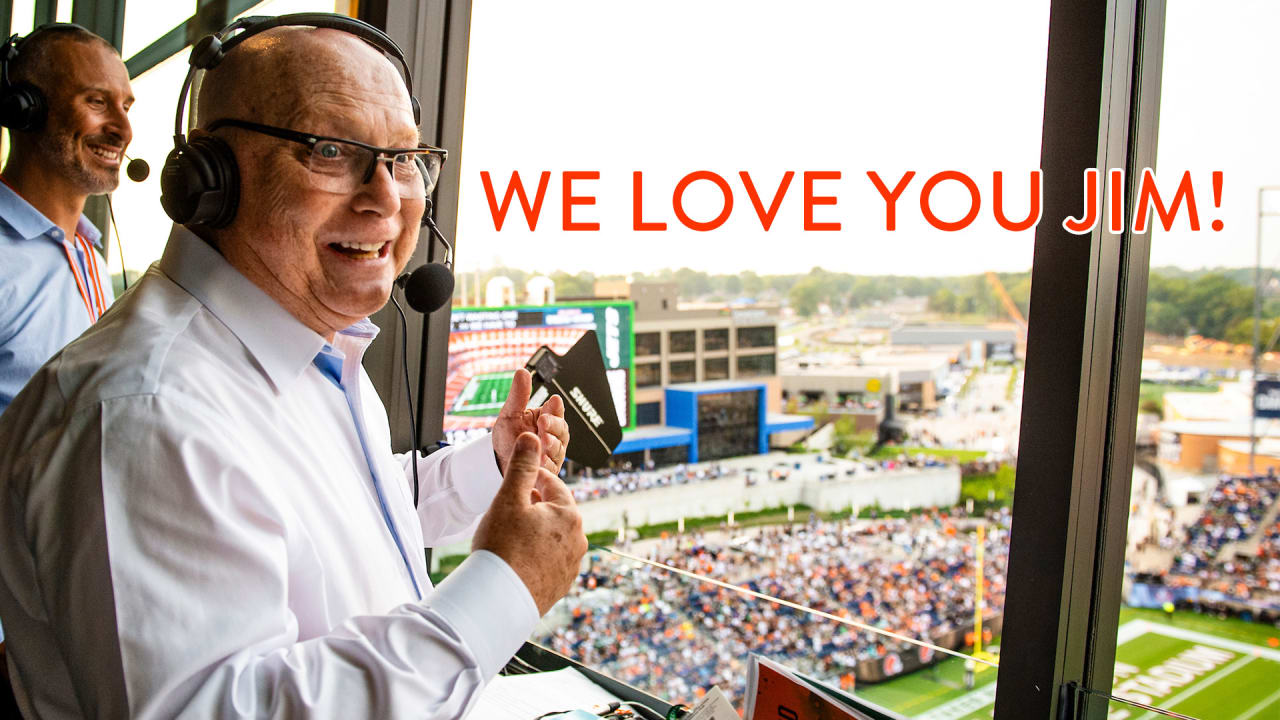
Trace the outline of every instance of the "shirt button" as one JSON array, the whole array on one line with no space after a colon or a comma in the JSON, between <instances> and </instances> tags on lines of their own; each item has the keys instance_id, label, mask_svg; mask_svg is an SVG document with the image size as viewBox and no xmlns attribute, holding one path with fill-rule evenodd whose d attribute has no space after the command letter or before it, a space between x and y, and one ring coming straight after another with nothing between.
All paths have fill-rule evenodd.
<instances>
[{"instance_id":1,"label":"shirt button","mask_svg":"<svg viewBox=\"0 0 1280 720\"><path fill-rule=\"evenodd\" d=\"M53 238L57 240L62 240L63 234L60 229L54 229L50 231Z\"/></svg>"}]
</instances>

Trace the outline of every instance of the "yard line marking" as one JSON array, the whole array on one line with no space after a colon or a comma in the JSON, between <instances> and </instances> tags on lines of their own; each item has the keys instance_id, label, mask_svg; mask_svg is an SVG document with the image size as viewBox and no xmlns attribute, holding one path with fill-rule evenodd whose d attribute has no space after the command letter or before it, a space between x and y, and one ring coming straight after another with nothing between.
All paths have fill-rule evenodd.
<instances>
[{"instance_id":1,"label":"yard line marking","mask_svg":"<svg viewBox=\"0 0 1280 720\"><path fill-rule=\"evenodd\" d=\"M1198 682L1169 699L1160 703L1164 708L1171 709L1216 682L1224 676L1229 675L1257 658L1252 655L1244 655L1226 666L1203 678ZM1157 717L1153 714L1148 712L1138 718L1138 720Z\"/></svg>"},{"instance_id":2,"label":"yard line marking","mask_svg":"<svg viewBox=\"0 0 1280 720\"><path fill-rule=\"evenodd\" d=\"M1244 714L1239 716L1236 720L1248 720L1256 715L1260 712L1268 707L1277 700L1280 700L1280 690L1278 690L1259 703L1248 709Z\"/></svg>"},{"instance_id":3,"label":"yard line marking","mask_svg":"<svg viewBox=\"0 0 1280 720\"><path fill-rule=\"evenodd\" d=\"M1196 643L1207 645L1280 662L1280 651L1257 645L1224 638L1193 630L1158 624L1148 623L1147 631Z\"/></svg>"},{"instance_id":4,"label":"yard line marking","mask_svg":"<svg viewBox=\"0 0 1280 720\"><path fill-rule=\"evenodd\" d=\"M1122 645L1139 637L1149 631L1150 623L1144 620L1136 619L1128 622L1121 626L1117 633L1117 645Z\"/></svg>"},{"instance_id":5,"label":"yard line marking","mask_svg":"<svg viewBox=\"0 0 1280 720\"><path fill-rule=\"evenodd\" d=\"M916 720L957 720L993 704L996 696L996 682L975 690L965 695L938 706L920 715L916 716Z\"/></svg>"}]
</instances>

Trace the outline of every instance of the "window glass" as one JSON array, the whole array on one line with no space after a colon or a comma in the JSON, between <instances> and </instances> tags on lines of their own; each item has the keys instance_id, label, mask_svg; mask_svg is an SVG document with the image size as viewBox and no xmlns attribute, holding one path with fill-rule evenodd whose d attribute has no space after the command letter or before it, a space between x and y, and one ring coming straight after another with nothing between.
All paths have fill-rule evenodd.
<instances>
[{"instance_id":1,"label":"window glass","mask_svg":"<svg viewBox=\"0 0 1280 720\"><path fill-rule=\"evenodd\" d=\"M1280 260L1280 143L1270 119L1280 112L1280 98L1256 91L1257 79L1280 74L1280 59L1268 50L1280 10L1274 3L1231 0L1221 3L1169 2L1166 15L1157 166L1162 172L1189 172L1208 189L1213 171L1224 173L1222 204L1201 210L1201 224L1222 220L1221 232L1189 232L1184 216L1167 232L1157 223L1153 231L1132 490L1113 686L1115 696L1198 718L1280 716L1278 624L1280 614L1280 436L1269 416L1278 406L1270 402L1280 370L1275 331L1280 322L1277 270ZM1257 288L1261 318L1257 358L1259 419L1250 432L1254 378L1254 301ZM1142 717L1140 709L1113 701L1111 719Z\"/></svg>"},{"instance_id":2,"label":"window glass","mask_svg":"<svg viewBox=\"0 0 1280 720\"><path fill-rule=\"evenodd\" d=\"M641 426L659 424L661 420L661 402L647 402L645 403L637 403L636 408L636 412L637 424Z\"/></svg>"},{"instance_id":3,"label":"window glass","mask_svg":"<svg viewBox=\"0 0 1280 720\"><path fill-rule=\"evenodd\" d=\"M172 29L196 13L197 3L192 0L171 0L163 3L125 2L124 7L124 26L122 48L122 57L130 58Z\"/></svg>"},{"instance_id":4,"label":"window glass","mask_svg":"<svg viewBox=\"0 0 1280 720\"><path fill-rule=\"evenodd\" d=\"M717 380L729 378L729 364L727 356L718 358L706 358L704 361L704 380Z\"/></svg>"},{"instance_id":5,"label":"window glass","mask_svg":"<svg viewBox=\"0 0 1280 720\"><path fill-rule=\"evenodd\" d=\"M705 330L703 334L703 349L708 352L728 350L728 328L714 328Z\"/></svg>"},{"instance_id":6,"label":"window glass","mask_svg":"<svg viewBox=\"0 0 1280 720\"><path fill-rule=\"evenodd\" d=\"M761 354L759 355L742 355L737 358L737 375L741 378L755 377L765 375L773 375L776 371L776 356L772 354Z\"/></svg>"},{"instance_id":7,"label":"window glass","mask_svg":"<svg viewBox=\"0 0 1280 720\"><path fill-rule=\"evenodd\" d=\"M669 352L674 353L688 353L695 352L696 348L696 332L691 330L689 331L681 331L669 333Z\"/></svg>"},{"instance_id":8,"label":"window glass","mask_svg":"<svg viewBox=\"0 0 1280 720\"><path fill-rule=\"evenodd\" d=\"M661 384L661 367L660 363L652 362L654 363L636 363L636 387L649 387Z\"/></svg>"},{"instance_id":9,"label":"window glass","mask_svg":"<svg viewBox=\"0 0 1280 720\"><path fill-rule=\"evenodd\" d=\"M696 361L690 360L674 360L669 363L668 367L669 383L683 383L694 382L696 379Z\"/></svg>"},{"instance_id":10,"label":"window glass","mask_svg":"<svg viewBox=\"0 0 1280 720\"><path fill-rule=\"evenodd\" d=\"M737 345L739 349L746 348L771 347L776 344L776 328L771 326L765 327L737 328Z\"/></svg>"},{"instance_id":11,"label":"window glass","mask_svg":"<svg viewBox=\"0 0 1280 720\"><path fill-rule=\"evenodd\" d=\"M642 333L637 333L635 337L636 351L636 356L653 356L660 355L661 349L660 333L656 332L646 332Z\"/></svg>"},{"instance_id":12,"label":"window glass","mask_svg":"<svg viewBox=\"0 0 1280 720\"><path fill-rule=\"evenodd\" d=\"M662 382L662 430L648 426L624 433L627 520L635 548L724 581L753 587L997 663L1019 417L1033 233L1003 231L991 215L993 171L1003 171L1008 215L1028 212L1027 175L1039 165L1049 0L914 0L908 3L783 3L749 0L684 3L594 3L583 0L536 5L474 3L472 9L457 223L459 271L483 276L507 267L559 278L591 273L598 294L635 300L637 326L668 335L665 353L716 353L636 364L638 395L652 403ZM665 699L691 703L715 684L742 706L749 653L759 652L908 716L990 716L996 672L977 672L967 688L963 660L919 653L911 646L751 600L631 566L600 550L580 579L580 605L568 600L546 627L556 649ZM935 230L919 213L923 183L947 169L972 176L983 194L978 221L958 233ZM584 521L619 550L617 502L583 502ZM937 184L934 210L950 221L964 216L969 194L950 181ZM870 171L891 187L912 171L891 232ZM706 177L687 181L677 210L677 186L702 169L725 180L734 208L715 229L689 227L680 216L705 224L727 205L721 185ZM836 199L810 208L816 222L840 223L840 231L805 229L805 171L815 194ZM789 182L767 230L740 173L745 171L765 211L785 181ZM532 204L545 177L546 188L535 224ZM653 342L641 333L634 339L638 355ZM509 191L512 199L500 223L495 213ZM529 201L527 212L514 192L517 181ZM805 497L813 513L787 507Z\"/></svg>"},{"instance_id":13,"label":"window glass","mask_svg":"<svg viewBox=\"0 0 1280 720\"><path fill-rule=\"evenodd\" d=\"M35 0L13 0L12 5L11 34L27 35L34 27Z\"/></svg>"}]
</instances>

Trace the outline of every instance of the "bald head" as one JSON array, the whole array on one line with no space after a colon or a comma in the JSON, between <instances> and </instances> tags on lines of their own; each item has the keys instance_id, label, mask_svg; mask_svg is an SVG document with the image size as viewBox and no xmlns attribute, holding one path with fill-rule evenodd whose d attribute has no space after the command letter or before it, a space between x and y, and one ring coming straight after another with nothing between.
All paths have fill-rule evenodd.
<instances>
[{"instance_id":1,"label":"bald head","mask_svg":"<svg viewBox=\"0 0 1280 720\"><path fill-rule=\"evenodd\" d=\"M214 133L233 154L239 180L234 218L223 228L199 228L200 235L216 245L226 261L312 330L328 337L385 305L394 281L413 253L425 205L425 195L404 194L396 176L402 172L359 145L387 148L417 147L419 136L405 82L392 62L363 40L341 30L283 26L254 35L233 48L216 68L207 72L198 95L196 131ZM240 120L211 130L219 120Z\"/></svg>"},{"instance_id":2,"label":"bald head","mask_svg":"<svg viewBox=\"0 0 1280 720\"><path fill-rule=\"evenodd\" d=\"M367 104L371 99L378 104L411 112L408 92L396 66L377 49L353 35L339 30L291 26L272 29L248 39L232 50L216 68L207 72L202 81L196 107L197 117L196 126L202 128L219 119L237 118L313 132L320 130L295 126L314 112L318 105L356 102L354 89L361 89L359 102Z\"/></svg>"}]
</instances>

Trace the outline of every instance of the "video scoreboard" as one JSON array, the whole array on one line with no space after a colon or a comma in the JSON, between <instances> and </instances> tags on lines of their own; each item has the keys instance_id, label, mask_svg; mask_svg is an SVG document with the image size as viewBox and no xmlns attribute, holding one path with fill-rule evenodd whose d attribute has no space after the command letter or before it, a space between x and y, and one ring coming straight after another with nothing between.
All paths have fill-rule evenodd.
<instances>
[{"instance_id":1,"label":"video scoreboard","mask_svg":"<svg viewBox=\"0 0 1280 720\"><path fill-rule=\"evenodd\" d=\"M506 399L514 371L522 367L538 348L545 345L558 354L563 354L589 330L595 330L620 424L625 428L634 427L634 304L628 301L604 301L491 308L461 307L452 309L444 406L443 428L446 442L457 443L490 430Z\"/></svg>"}]
</instances>

